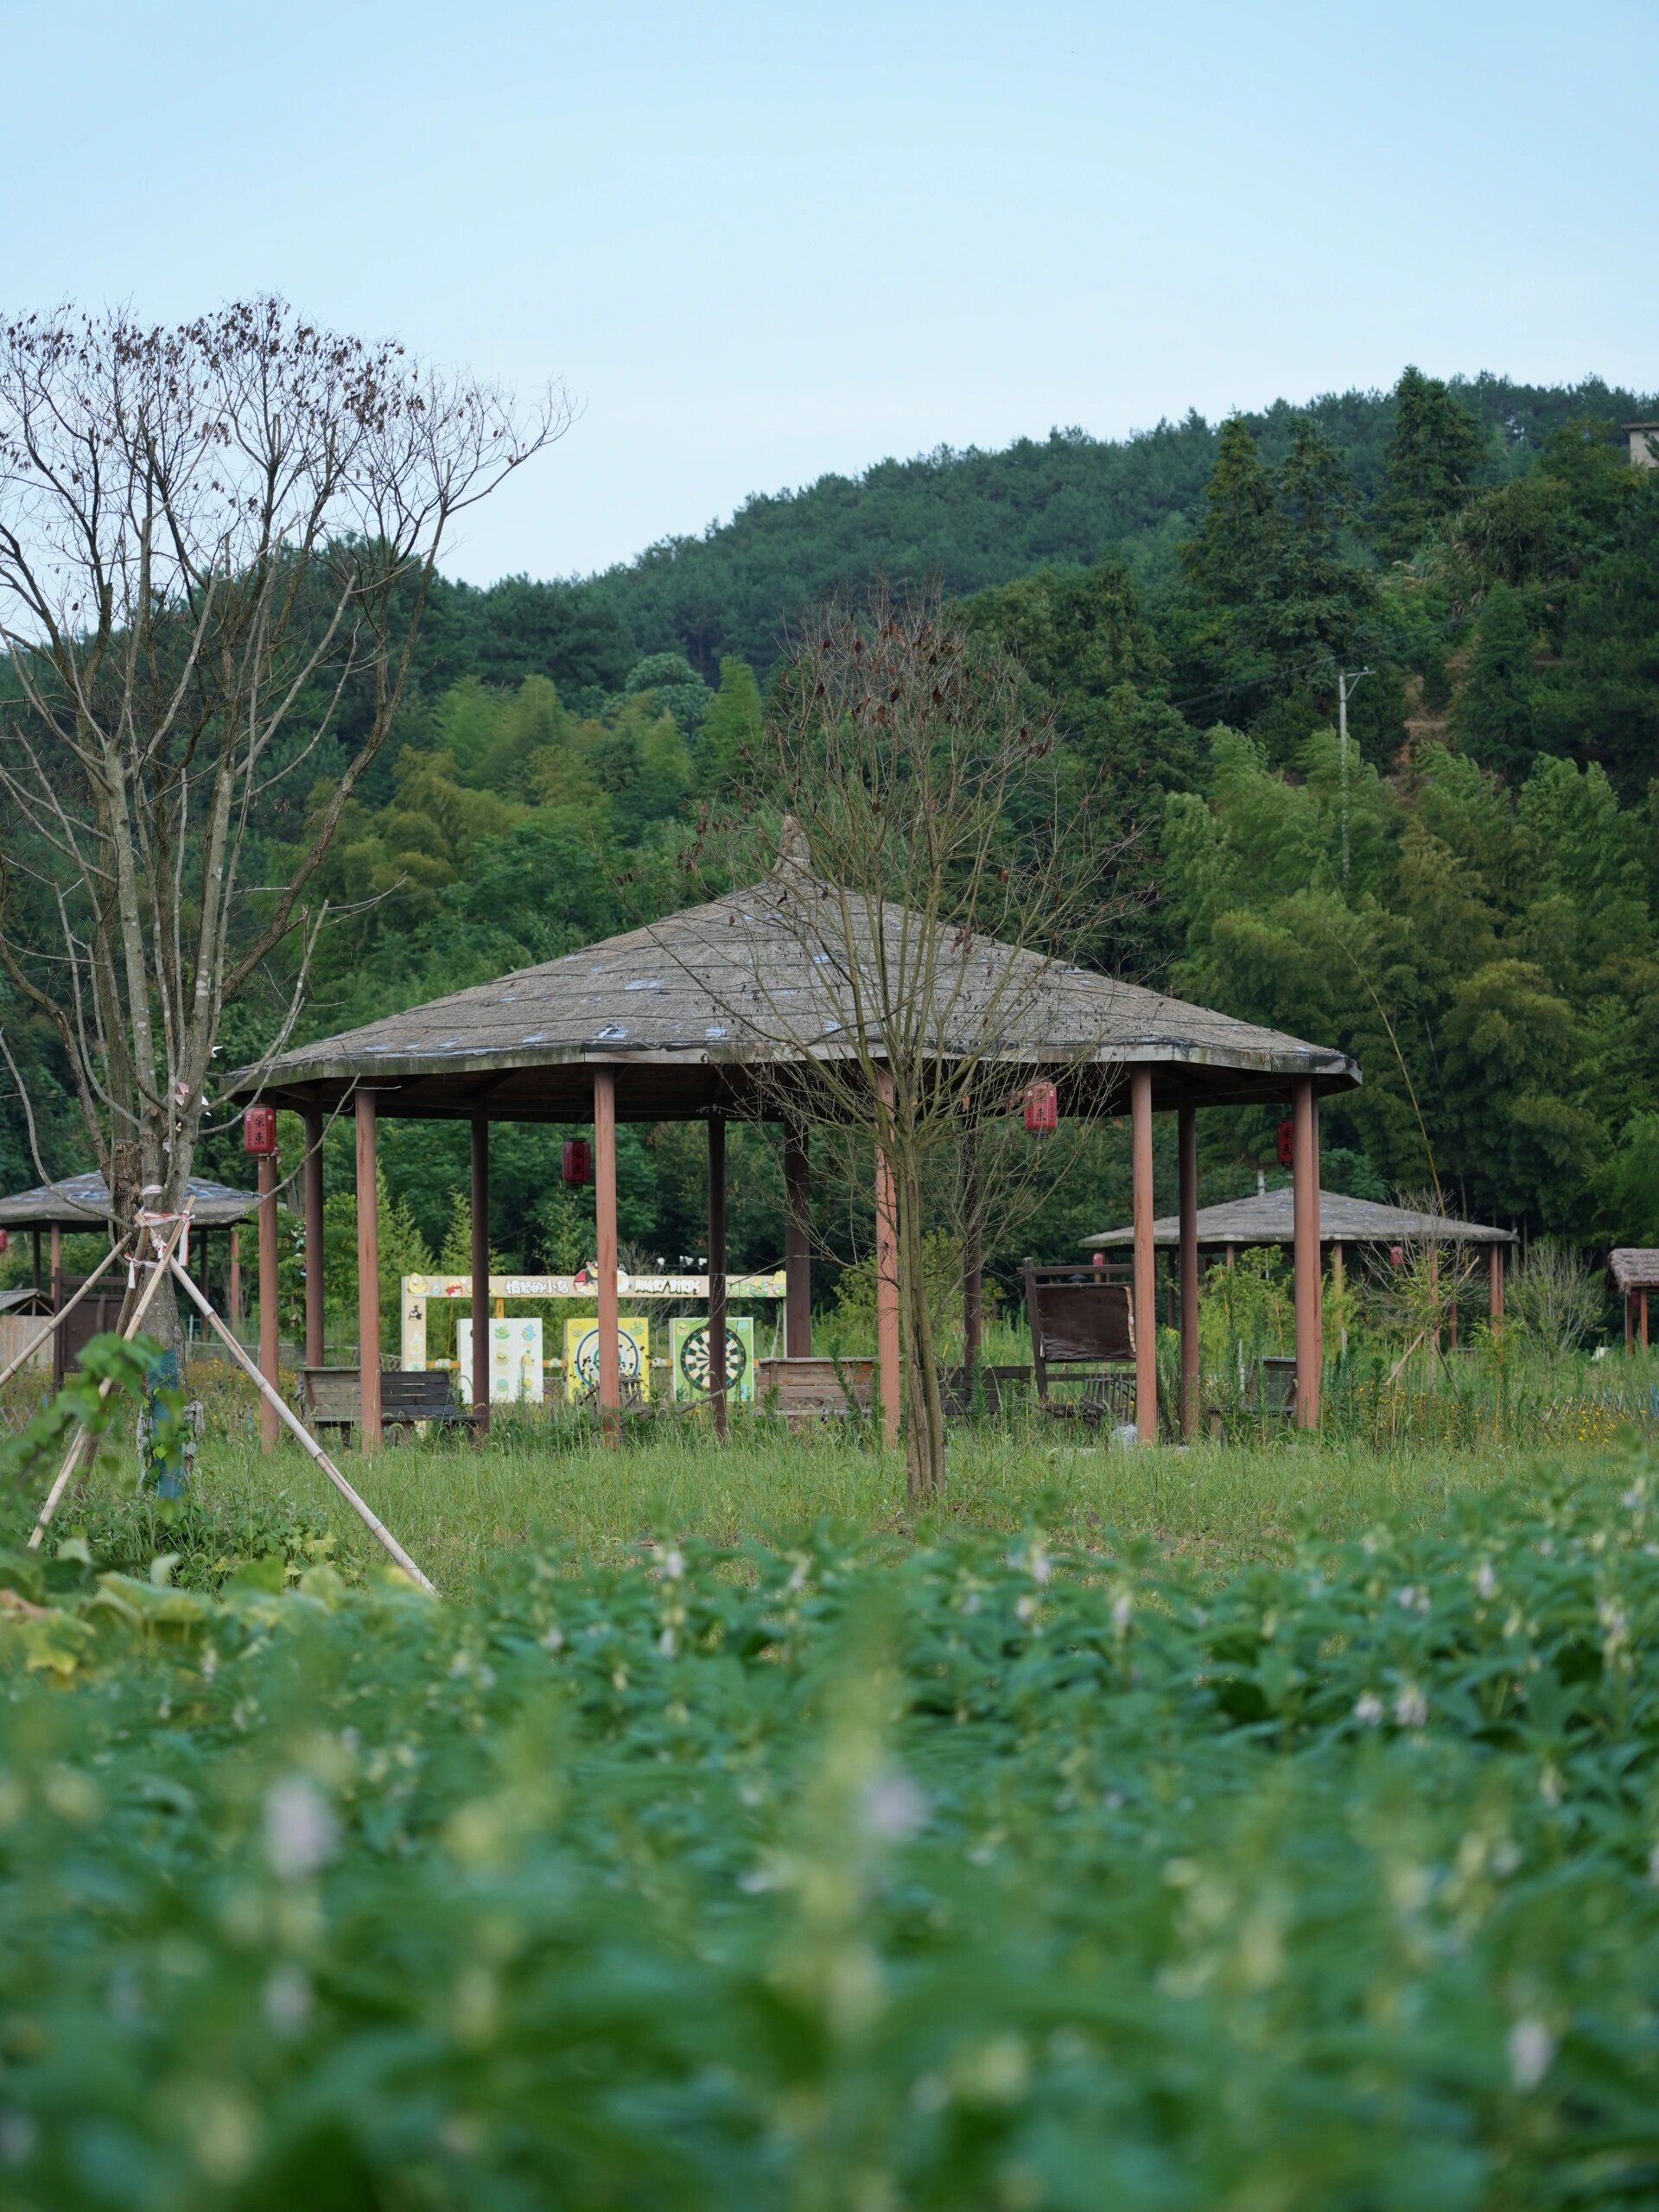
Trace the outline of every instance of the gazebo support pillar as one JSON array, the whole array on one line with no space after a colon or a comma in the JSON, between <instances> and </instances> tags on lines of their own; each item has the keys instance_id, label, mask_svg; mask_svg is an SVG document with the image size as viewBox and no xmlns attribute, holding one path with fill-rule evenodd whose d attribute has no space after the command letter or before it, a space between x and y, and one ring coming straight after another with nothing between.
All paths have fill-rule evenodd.
<instances>
[{"instance_id":1,"label":"gazebo support pillar","mask_svg":"<svg viewBox=\"0 0 1659 2212\"><path fill-rule=\"evenodd\" d=\"M1502 1244L1495 1243L1489 1247L1489 1298L1491 1319L1496 1323L1503 1319L1504 1311L1504 1252Z\"/></svg>"},{"instance_id":2,"label":"gazebo support pillar","mask_svg":"<svg viewBox=\"0 0 1659 2212\"><path fill-rule=\"evenodd\" d=\"M971 1126L964 1131L961 1156L963 1249L963 1295L964 1403L970 1412L975 1404L975 1377L980 1363L983 1330L983 1270L982 1192L978 1130Z\"/></svg>"},{"instance_id":3,"label":"gazebo support pillar","mask_svg":"<svg viewBox=\"0 0 1659 2212\"><path fill-rule=\"evenodd\" d=\"M361 1446L365 1454L378 1452L383 1437L381 1400L378 1212L378 1161L376 1101L373 1092L359 1088L355 1095L355 1140L359 1378Z\"/></svg>"},{"instance_id":4,"label":"gazebo support pillar","mask_svg":"<svg viewBox=\"0 0 1659 2212\"><path fill-rule=\"evenodd\" d=\"M810 1236L810 1157L806 1131L791 1119L785 1124L783 1165L785 1202L785 1351L788 1357L809 1357L811 1351L811 1296Z\"/></svg>"},{"instance_id":5,"label":"gazebo support pillar","mask_svg":"<svg viewBox=\"0 0 1659 2212\"><path fill-rule=\"evenodd\" d=\"M597 1270L599 1402L605 1434L613 1443L619 1440L620 1392L619 1343L618 1243L616 1185L616 1112L614 1071L607 1068L595 1068L594 1074L594 1118Z\"/></svg>"},{"instance_id":6,"label":"gazebo support pillar","mask_svg":"<svg viewBox=\"0 0 1659 2212\"><path fill-rule=\"evenodd\" d=\"M52 1309L54 1313L60 1309L62 1287L62 1236L60 1225L54 1222L50 1228L50 1294Z\"/></svg>"},{"instance_id":7,"label":"gazebo support pillar","mask_svg":"<svg viewBox=\"0 0 1659 2212\"><path fill-rule=\"evenodd\" d=\"M1190 1445L1198 1434L1200 1386L1198 1326L1198 1161L1196 1108L1185 1103L1178 1110L1179 1252L1179 1331L1181 1387L1180 1426L1183 1440Z\"/></svg>"},{"instance_id":8,"label":"gazebo support pillar","mask_svg":"<svg viewBox=\"0 0 1659 2212\"><path fill-rule=\"evenodd\" d=\"M37 1225L31 1229L32 1263L31 1278L32 1287L37 1294L42 1286L41 1245L41 1230Z\"/></svg>"},{"instance_id":9,"label":"gazebo support pillar","mask_svg":"<svg viewBox=\"0 0 1659 2212\"><path fill-rule=\"evenodd\" d=\"M1645 1352L1649 1348L1649 1294L1645 1287L1638 1293L1639 1340L1642 1350Z\"/></svg>"},{"instance_id":10,"label":"gazebo support pillar","mask_svg":"<svg viewBox=\"0 0 1659 2212\"><path fill-rule=\"evenodd\" d=\"M475 1115L470 1122L470 1152L471 1304L472 1323L470 1391L475 1440L481 1442L487 1434L490 1420L489 1121L486 1115Z\"/></svg>"},{"instance_id":11,"label":"gazebo support pillar","mask_svg":"<svg viewBox=\"0 0 1659 2212\"><path fill-rule=\"evenodd\" d=\"M305 1153L303 1169L305 1358L308 1365L321 1366L325 1360L324 1258L323 1116L319 1106L305 1109L302 1117Z\"/></svg>"},{"instance_id":12,"label":"gazebo support pillar","mask_svg":"<svg viewBox=\"0 0 1659 2212\"><path fill-rule=\"evenodd\" d=\"M259 1370L273 1390L280 1390L277 1236L277 1165L274 1155L262 1154L257 1160L257 1278ZM261 1447L267 1452L276 1449L282 1426L273 1406L262 1396L260 1403Z\"/></svg>"},{"instance_id":13,"label":"gazebo support pillar","mask_svg":"<svg viewBox=\"0 0 1659 2212\"><path fill-rule=\"evenodd\" d=\"M1299 1427L1315 1427L1319 1421L1322 1354L1322 1309L1318 1106L1313 1080L1304 1077L1294 1083L1293 1098L1294 1167L1293 1211L1296 1365L1296 1420Z\"/></svg>"},{"instance_id":14,"label":"gazebo support pillar","mask_svg":"<svg viewBox=\"0 0 1659 2212\"><path fill-rule=\"evenodd\" d=\"M1130 1076L1134 1255L1133 1311L1135 1342L1135 1377L1136 1426L1140 1442L1156 1443L1158 1436L1156 1340L1157 1323L1156 1252L1154 1239L1154 1181L1152 1073L1148 1068L1135 1068Z\"/></svg>"},{"instance_id":15,"label":"gazebo support pillar","mask_svg":"<svg viewBox=\"0 0 1659 2212\"><path fill-rule=\"evenodd\" d=\"M229 1317L233 1330L239 1325L242 1317L242 1294L239 1234L239 1228L233 1224L229 1230L229 1278L228 1296L230 1311Z\"/></svg>"},{"instance_id":16,"label":"gazebo support pillar","mask_svg":"<svg viewBox=\"0 0 1659 2212\"><path fill-rule=\"evenodd\" d=\"M723 1440L728 1431L728 1412L726 1378L727 1297L727 1212L726 1123L718 1111L708 1122L708 1224L709 1393L715 1436Z\"/></svg>"},{"instance_id":17,"label":"gazebo support pillar","mask_svg":"<svg viewBox=\"0 0 1659 2212\"><path fill-rule=\"evenodd\" d=\"M899 1440L902 1400L901 1346L899 1318L897 1198L895 1181L887 1152L878 1141L874 1151L876 1300L878 1366L884 1443L892 1447ZM892 1076L884 1070L877 1073L878 1088L890 1109L893 1099Z\"/></svg>"}]
</instances>

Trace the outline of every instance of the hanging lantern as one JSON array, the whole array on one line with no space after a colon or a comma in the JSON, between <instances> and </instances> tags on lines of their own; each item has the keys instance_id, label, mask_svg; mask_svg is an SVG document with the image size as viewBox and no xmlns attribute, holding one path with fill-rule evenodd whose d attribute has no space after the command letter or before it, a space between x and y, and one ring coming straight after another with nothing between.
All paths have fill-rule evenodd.
<instances>
[{"instance_id":1,"label":"hanging lantern","mask_svg":"<svg viewBox=\"0 0 1659 2212\"><path fill-rule=\"evenodd\" d=\"M0 1255L3 1255L9 1248L9 1232L3 1227L0 1227Z\"/></svg>"},{"instance_id":2,"label":"hanging lantern","mask_svg":"<svg viewBox=\"0 0 1659 2212\"><path fill-rule=\"evenodd\" d=\"M264 1157L274 1156L277 1152L276 1109L269 1106L255 1105L245 1109L244 1118L244 1148L245 1154Z\"/></svg>"},{"instance_id":3,"label":"hanging lantern","mask_svg":"<svg viewBox=\"0 0 1659 2212\"><path fill-rule=\"evenodd\" d=\"M569 1139L563 1141L562 1154L562 1179L568 1185L584 1185L593 1181L593 1157L591 1144L584 1139Z\"/></svg>"},{"instance_id":4,"label":"hanging lantern","mask_svg":"<svg viewBox=\"0 0 1659 2212\"><path fill-rule=\"evenodd\" d=\"M1405 1255L1403 1245L1395 1244L1389 1247L1389 1261L1392 1267L1398 1268L1403 1266Z\"/></svg>"},{"instance_id":5,"label":"hanging lantern","mask_svg":"<svg viewBox=\"0 0 1659 2212\"><path fill-rule=\"evenodd\" d=\"M1036 1081L1027 1086L1023 1095L1024 1125L1028 1135L1045 1135L1057 1132L1059 1119L1057 1086L1051 1081Z\"/></svg>"},{"instance_id":6,"label":"hanging lantern","mask_svg":"<svg viewBox=\"0 0 1659 2212\"><path fill-rule=\"evenodd\" d=\"M1284 1167L1293 1167L1294 1163L1294 1128L1293 1120L1286 1119L1278 1123L1276 1135L1278 1163Z\"/></svg>"}]
</instances>

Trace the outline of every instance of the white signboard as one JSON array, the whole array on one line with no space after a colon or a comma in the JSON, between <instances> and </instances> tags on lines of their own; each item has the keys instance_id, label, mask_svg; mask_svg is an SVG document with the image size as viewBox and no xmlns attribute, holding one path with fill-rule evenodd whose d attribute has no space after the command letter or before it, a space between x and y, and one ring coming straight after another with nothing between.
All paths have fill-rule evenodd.
<instances>
[{"instance_id":1,"label":"white signboard","mask_svg":"<svg viewBox=\"0 0 1659 2212\"><path fill-rule=\"evenodd\" d=\"M543 1324L539 1317L499 1317L489 1319L489 1396L491 1403L543 1401ZM458 1389L461 1403L471 1405L473 1386L472 1338L473 1324L468 1317L457 1319Z\"/></svg>"}]
</instances>

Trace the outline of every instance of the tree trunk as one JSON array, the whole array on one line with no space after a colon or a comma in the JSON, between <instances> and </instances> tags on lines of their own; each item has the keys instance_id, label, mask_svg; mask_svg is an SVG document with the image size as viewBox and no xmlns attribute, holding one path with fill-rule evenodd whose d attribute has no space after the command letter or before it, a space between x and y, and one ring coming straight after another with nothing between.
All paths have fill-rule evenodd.
<instances>
[{"instance_id":1,"label":"tree trunk","mask_svg":"<svg viewBox=\"0 0 1659 2212\"><path fill-rule=\"evenodd\" d=\"M907 1487L912 1498L935 1498L944 1488L944 1424L936 1346L927 1304L923 1234L924 1213L919 1169L913 1160L906 1159L899 1172L900 1308L905 1338L905 1398Z\"/></svg>"}]
</instances>

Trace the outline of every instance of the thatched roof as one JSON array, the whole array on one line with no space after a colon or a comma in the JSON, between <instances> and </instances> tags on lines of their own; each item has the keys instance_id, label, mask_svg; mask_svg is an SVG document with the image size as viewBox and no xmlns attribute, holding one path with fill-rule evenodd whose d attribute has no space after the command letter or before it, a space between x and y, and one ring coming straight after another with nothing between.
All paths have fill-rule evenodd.
<instances>
[{"instance_id":1,"label":"thatched roof","mask_svg":"<svg viewBox=\"0 0 1659 2212\"><path fill-rule=\"evenodd\" d=\"M1322 1243L1390 1243L1414 1240L1494 1244L1516 1242L1515 1231L1376 1203L1324 1191L1320 1194L1320 1236ZM1293 1191L1286 1186L1198 1211L1198 1237L1200 1244L1251 1246L1293 1243ZM1084 1249L1105 1249L1133 1243L1133 1226L1128 1225L1080 1240ZM1179 1243L1179 1217L1168 1215L1154 1222L1154 1241L1157 1245L1173 1246Z\"/></svg>"},{"instance_id":2,"label":"thatched roof","mask_svg":"<svg viewBox=\"0 0 1659 2212\"><path fill-rule=\"evenodd\" d=\"M231 1079L231 1094L293 1104L338 1104L359 1081L376 1088L383 1113L439 1117L486 1109L499 1118L587 1119L595 1065L633 1071L618 1084L618 1113L642 1121L745 1103L758 1069L848 1055L854 1026L868 1013L878 966L914 977L920 919L895 906L875 910L786 862L763 882L580 950L284 1053L265 1070L245 1069ZM1357 1084L1357 1066L1341 1052L983 938L940 930L926 960L931 1048L943 1057L996 1061L1010 1073L1049 1067L1076 1085L1090 1069L1109 1090L1128 1065L1154 1066L1164 1104L1180 1096L1217 1101L1282 1096L1290 1077L1311 1076L1325 1091Z\"/></svg>"},{"instance_id":3,"label":"thatched roof","mask_svg":"<svg viewBox=\"0 0 1659 2212\"><path fill-rule=\"evenodd\" d=\"M93 1171L0 1199L0 1227L49 1227L87 1230L108 1225L111 1199L103 1174ZM257 1203L257 1195L205 1179L192 1178L188 1187L195 1202L192 1219L196 1226L215 1226L238 1222L251 1216Z\"/></svg>"},{"instance_id":4,"label":"thatched roof","mask_svg":"<svg viewBox=\"0 0 1659 2212\"><path fill-rule=\"evenodd\" d=\"M1609 1265L1617 1287L1623 1294L1639 1290L1659 1288L1659 1249L1652 1248L1618 1248L1610 1254Z\"/></svg>"}]
</instances>

